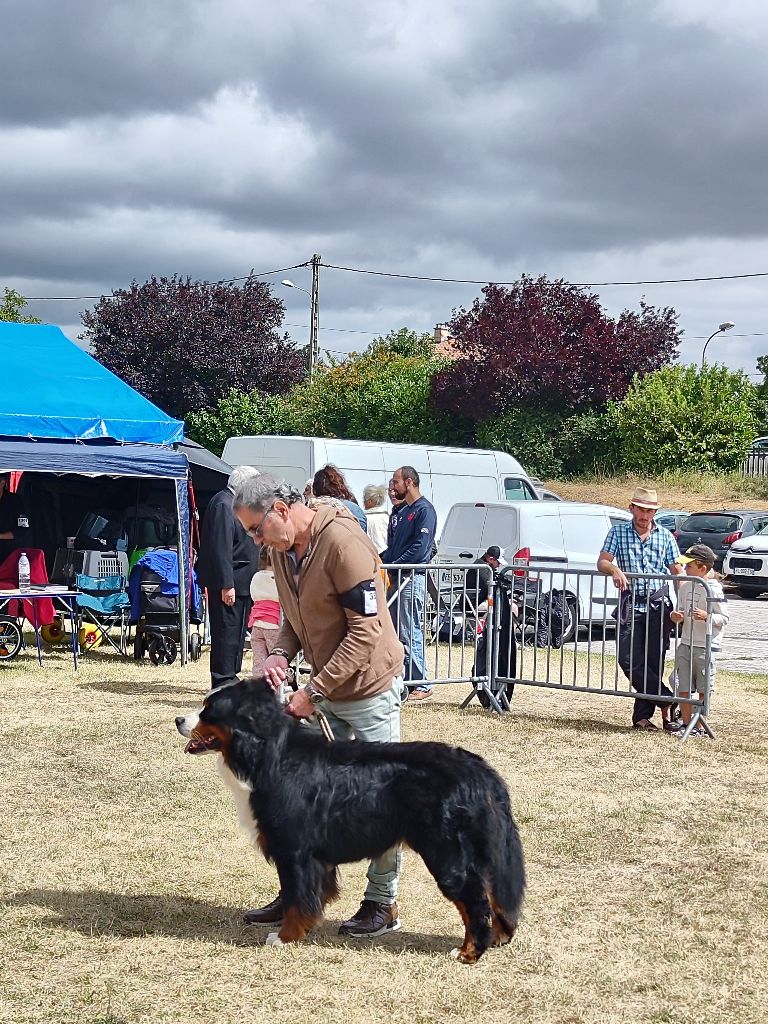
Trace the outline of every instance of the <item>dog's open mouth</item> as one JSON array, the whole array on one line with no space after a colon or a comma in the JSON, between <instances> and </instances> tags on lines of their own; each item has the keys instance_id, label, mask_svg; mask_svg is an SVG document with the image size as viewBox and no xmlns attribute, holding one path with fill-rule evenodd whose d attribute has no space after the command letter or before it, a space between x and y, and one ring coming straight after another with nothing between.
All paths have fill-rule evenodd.
<instances>
[{"instance_id":1,"label":"dog's open mouth","mask_svg":"<svg viewBox=\"0 0 768 1024\"><path fill-rule=\"evenodd\" d=\"M203 738L193 736L189 741L185 748L185 753L194 755L203 754L212 751L216 751L221 749L221 742L214 736L210 736Z\"/></svg>"}]
</instances>

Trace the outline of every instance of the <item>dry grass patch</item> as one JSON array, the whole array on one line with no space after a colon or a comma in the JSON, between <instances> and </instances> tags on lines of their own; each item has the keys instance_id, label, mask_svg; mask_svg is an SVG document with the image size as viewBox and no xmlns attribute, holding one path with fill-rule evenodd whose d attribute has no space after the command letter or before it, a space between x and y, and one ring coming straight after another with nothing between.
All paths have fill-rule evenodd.
<instances>
[{"instance_id":1,"label":"dry grass patch","mask_svg":"<svg viewBox=\"0 0 768 1024\"><path fill-rule=\"evenodd\" d=\"M669 472L653 479L633 474L626 474L612 477L598 476L571 481L547 481L546 485L567 500L602 503L625 509L636 486L649 486L657 488L660 501L664 507L692 511L704 511L726 507L758 509L768 509L768 480L743 476L738 473L718 475L689 472Z\"/></svg>"},{"instance_id":2,"label":"dry grass patch","mask_svg":"<svg viewBox=\"0 0 768 1024\"><path fill-rule=\"evenodd\" d=\"M0 1021L117 1024L125 1022L239 1022L245 1017L296 1024L354 1020L387 1024L475 1020L495 1024L517 1019L543 1024L623 1021L677 1024L762 1021L768 1000L768 858L765 833L767 679L721 674L714 722L721 740L680 745L665 735L640 735L627 730L629 702L519 688L513 714L498 719L475 706L458 711L464 687L441 687L432 703L404 710L404 737L457 742L485 756L508 779L526 850L531 885L521 928L511 947L490 951L476 968L463 967L446 956L461 936L459 920L415 855L407 856L400 896L404 930L374 943L341 942L335 934L339 921L356 907L363 890L364 865L343 868L343 896L319 931L299 947L264 948L265 930L240 925L240 911L275 895L275 874L237 832L234 811L209 758L188 759L173 726L173 716L196 706L207 687L205 665L159 669L93 653L75 676L64 655L48 655L41 670L29 656L3 668L3 809L0 958Z\"/></svg>"}]
</instances>

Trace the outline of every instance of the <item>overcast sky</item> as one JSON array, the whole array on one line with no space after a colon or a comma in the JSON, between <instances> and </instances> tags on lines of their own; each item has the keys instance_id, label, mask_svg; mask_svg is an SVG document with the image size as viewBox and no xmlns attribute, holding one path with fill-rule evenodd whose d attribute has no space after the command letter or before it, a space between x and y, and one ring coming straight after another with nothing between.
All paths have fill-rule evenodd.
<instances>
[{"instance_id":1,"label":"overcast sky","mask_svg":"<svg viewBox=\"0 0 768 1024\"><path fill-rule=\"evenodd\" d=\"M768 133L768 6L761 0L403 0L258 3L246 0L3 0L0 44L0 282L31 296L92 295L166 273L216 279L288 267L320 253L325 263L405 274L507 282L525 272L588 282L768 273L768 208L766 200ZM412 282L324 270L320 282L321 347L339 351L364 347L374 335L405 325L425 331L479 294L479 286ZM735 281L597 288L610 312L637 307L640 299L677 308L685 335L683 359L699 360L704 339L725 319L737 323L728 340L714 339L708 353L751 372L758 354L768 352L767 276ZM285 303L287 328L300 344L306 342L309 298L279 285L284 276L309 289L310 272L303 268L269 278ZM32 312L77 336L85 301L30 302Z\"/></svg>"}]
</instances>

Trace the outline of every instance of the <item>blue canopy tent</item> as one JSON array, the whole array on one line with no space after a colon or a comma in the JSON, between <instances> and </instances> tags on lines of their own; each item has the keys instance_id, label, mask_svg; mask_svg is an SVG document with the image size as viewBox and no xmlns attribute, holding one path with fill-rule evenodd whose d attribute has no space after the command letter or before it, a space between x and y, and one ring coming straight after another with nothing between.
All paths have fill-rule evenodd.
<instances>
[{"instance_id":1,"label":"blue canopy tent","mask_svg":"<svg viewBox=\"0 0 768 1024\"><path fill-rule=\"evenodd\" d=\"M173 447L183 441L184 423L167 415L68 339L57 326L0 322L0 341L6 385L0 397L0 471L13 471L169 481L174 486L179 535L181 650L182 664L186 663L188 614L186 603L190 578L188 467L187 455Z\"/></svg>"}]
</instances>

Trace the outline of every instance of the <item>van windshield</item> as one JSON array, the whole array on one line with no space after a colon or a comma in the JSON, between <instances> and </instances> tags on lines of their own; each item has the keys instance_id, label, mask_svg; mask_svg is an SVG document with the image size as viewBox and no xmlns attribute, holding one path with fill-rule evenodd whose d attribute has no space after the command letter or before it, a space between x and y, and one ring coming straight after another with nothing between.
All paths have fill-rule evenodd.
<instances>
[{"instance_id":1,"label":"van windshield","mask_svg":"<svg viewBox=\"0 0 768 1024\"><path fill-rule=\"evenodd\" d=\"M513 478L507 477L504 481L506 500L511 501L536 500L537 496L529 483L521 478Z\"/></svg>"}]
</instances>

